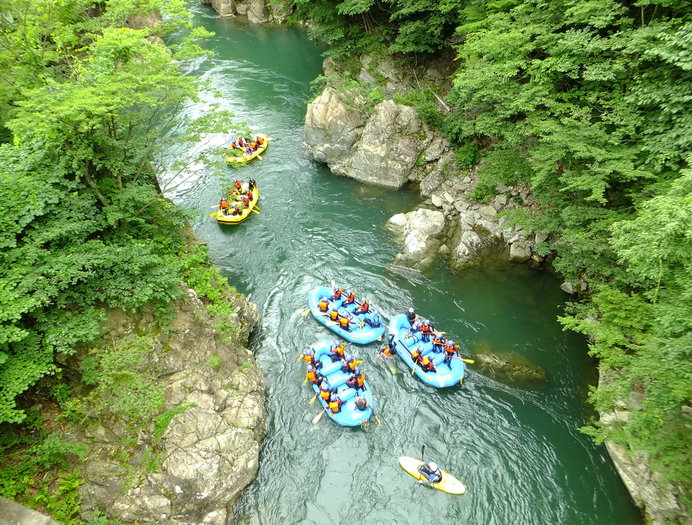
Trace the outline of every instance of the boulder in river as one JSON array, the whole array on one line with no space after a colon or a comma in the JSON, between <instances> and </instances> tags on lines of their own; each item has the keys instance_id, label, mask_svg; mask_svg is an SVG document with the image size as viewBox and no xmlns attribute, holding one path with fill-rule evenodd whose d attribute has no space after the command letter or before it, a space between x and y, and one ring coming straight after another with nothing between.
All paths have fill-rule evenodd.
<instances>
[{"instance_id":1,"label":"boulder in river","mask_svg":"<svg viewBox=\"0 0 692 525\"><path fill-rule=\"evenodd\" d=\"M389 219L387 226L403 244L403 251L397 255L395 262L421 269L428 267L433 261L441 245L440 234L444 231L445 219L442 211L419 208L411 212L394 215Z\"/></svg>"},{"instance_id":2,"label":"boulder in river","mask_svg":"<svg viewBox=\"0 0 692 525\"><path fill-rule=\"evenodd\" d=\"M545 371L541 367L518 355L505 353L491 352L486 350L472 354L475 361L474 366L483 374L504 383L514 386L518 386L542 383L547 382L547 376Z\"/></svg>"}]
</instances>

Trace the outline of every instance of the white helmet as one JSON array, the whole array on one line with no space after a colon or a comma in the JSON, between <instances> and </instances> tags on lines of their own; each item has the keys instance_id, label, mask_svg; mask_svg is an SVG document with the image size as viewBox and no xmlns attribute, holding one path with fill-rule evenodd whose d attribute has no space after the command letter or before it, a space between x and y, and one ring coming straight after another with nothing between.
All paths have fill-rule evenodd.
<instances>
[{"instance_id":1,"label":"white helmet","mask_svg":"<svg viewBox=\"0 0 692 525\"><path fill-rule=\"evenodd\" d=\"M431 470L435 471L439 470L439 468L437 464L433 461L430 461L428 464Z\"/></svg>"},{"instance_id":2,"label":"white helmet","mask_svg":"<svg viewBox=\"0 0 692 525\"><path fill-rule=\"evenodd\" d=\"M414 309L412 307L407 310L411 313L414 313Z\"/></svg>"}]
</instances>

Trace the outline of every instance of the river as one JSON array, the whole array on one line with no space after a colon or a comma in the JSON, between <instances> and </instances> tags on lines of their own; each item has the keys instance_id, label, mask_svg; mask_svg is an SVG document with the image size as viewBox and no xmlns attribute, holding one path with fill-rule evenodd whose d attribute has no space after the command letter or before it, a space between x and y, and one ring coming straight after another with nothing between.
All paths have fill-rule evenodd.
<instances>
[{"instance_id":1,"label":"river","mask_svg":"<svg viewBox=\"0 0 692 525\"><path fill-rule=\"evenodd\" d=\"M308 161L301 147L305 109L311 95L309 84L321 71L321 49L299 29L279 26L252 26L243 21L219 19L210 8L194 6L195 21L217 34L205 45L217 54L189 64L190 73L209 80L219 94L206 93L186 110L191 116L205 111L213 99L274 140L262 158L232 173L243 179L255 178L262 194L261 211L239 226L222 227L209 217L210 206L218 202L223 183L202 169L167 194L178 205L197 212L192 225L209 247L210 259L233 284L259 306L262 327L254 334L250 344L266 379L270 417L257 478L236 506L234 521L253 524L434 523L507 524L639 524L643 522L603 446L597 446L577 430L592 416L585 398L596 377L583 338L562 330L556 320L566 299L554 275L507 264L455 273L442 265L423 274L390 264L398 249L383 225L392 214L411 210L419 198L414 192L385 190L333 175L326 168ZM295 359L311 342L335 337L310 316L302 317L309 289L333 280L369 298L388 316L413 307L461 343L468 358L479 348L521 355L545 368L549 381L540 387L508 386L476 372L472 364L462 386L438 390L422 384L401 362L376 359L377 344L349 348L364 364L381 423L372 422L367 429L342 428L325 416L314 426L310 420L319 412L318 404L308 404L313 392L303 382L304 367ZM424 443L427 454L467 485L467 494L454 497L419 485L398 466L399 455L419 456ZM211 136L209 140L224 144L230 137Z\"/></svg>"}]
</instances>

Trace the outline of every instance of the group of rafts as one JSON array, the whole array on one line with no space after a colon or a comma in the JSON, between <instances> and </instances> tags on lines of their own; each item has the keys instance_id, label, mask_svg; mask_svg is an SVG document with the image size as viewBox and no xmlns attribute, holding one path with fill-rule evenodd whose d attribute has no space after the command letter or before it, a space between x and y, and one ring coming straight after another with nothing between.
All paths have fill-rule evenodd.
<instances>
[{"instance_id":1,"label":"group of rafts","mask_svg":"<svg viewBox=\"0 0 692 525\"><path fill-rule=\"evenodd\" d=\"M242 222L252 213L260 214L260 209L256 206L261 196L254 180L243 182L236 179L234 183L234 187L227 190L227 195L220 200L217 212L210 214L216 217L218 222L222 224L238 224ZM228 155L225 160L230 166L240 166L247 163L256 158L261 158L261 154L267 149L271 138L263 134L258 134L253 138L246 138L240 137L231 142Z\"/></svg>"},{"instance_id":2,"label":"group of rafts","mask_svg":"<svg viewBox=\"0 0 692 525\"><path fill-rule=\"evenodd\" d=\"M460 384L463 380L465 372L464 360L459 354L459 346L444 337L443 332L437 332L430 321L418 318L412 308L408 313L394 316L386 327L381 314L372 307L368 298L358 301L352 291L344 291L338 287L318 286L310 291L308 298L309 310L317 321L351 343L366 344L381 340L388 329L388 342L379 352L387 356L398 355L419 378L428 385L441 388ZM314 399L319 399L324 409L313 421L317 420L325 412L337 423L344 426L359 426L374 415L374 400L363 371L358 366L361 362L346 352L345 342L334 344L327 340L321 340L310 347L300 356L307 364L306 381L310 382L315 393ZM464 485L446 471L439 470L439 479L429 486L451 493L460 494L465 491ZM402 456L399 463L405 470L420 481L429 480L425 471L427 464L414 458Z\"/></svg>"}]
</instances>

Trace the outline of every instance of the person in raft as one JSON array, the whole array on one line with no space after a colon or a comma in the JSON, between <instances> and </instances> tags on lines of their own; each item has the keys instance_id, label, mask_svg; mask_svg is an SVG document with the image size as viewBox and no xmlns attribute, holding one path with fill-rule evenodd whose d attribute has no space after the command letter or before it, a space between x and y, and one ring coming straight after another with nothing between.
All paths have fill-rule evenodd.
<instances>
[{"instance_id":1,"label":"person in raft","mask_svg":"<svg viewBox=\"0 0 692 525\"><path fill-rule=\"evenodd\" d=\"M438 333L434 333L432 340L433 346L433 351L436 353L441 353L444 349L445 344L446 342L446 338Z\"/></svg>"},{"instance_id":2,"label":"person in raft","mask_svg":"<svg viewBox=\"0 0 692 525\"><path fill-rule=\"evenodd\" d=\"M433 334L434 328L429 320L425 320L420 327L422 337L422 341L426 343L429 342L430 338Z\"/></svg>"},{"instance_id":3,"label":"person in raft","mask_svg":"<svg viewBox=\"0 0 692 525\"><path fill-rule=\"evenodd\" d=\"M314 385L319 385L325 380L325 376L318 370L321 368L322 363L318 362L319 366L315 365L311 365L307 367L306 378Z\"/></svg>"},{"instance_id":4,"label":"person in raft","mask_svg":"<svg viewBox=\"0 0 692 525\"><path fill-rule=\"evenodd\" d=\"M228 202L226 198L222 198L219 203L219 207L222 211L224 215L228 215L228 210L229 206Z\"/></svg>"},{"instance_id":5,"label":"person in raft","mask_svg":"<svg viewBox=\"0 0 692 525\"><path fill-rule=\"evenodd\" d=\"M415 312L413 308L409 308L407 313L406 315L410 325L412 328L415 324L416 318L416 316Z\"/></svg>"},{"instance_id":6,"label":"person in raft","mask_svg":"<svg viewBox=\"0 0 692 525\"><path fill-rule=\"evenodd\" d=\"M320 311L320 312L327 313L327 312L329 308L329 302L327 296L322 296L317 304L317 305Z\"/></svg>"},{"instance_id":7,"label":"person in raft","mask_svg":"<svg viewBox=\"0 0 692 525\"><path fill-rule=\"evenodd\" d=\"M364 391L365 389L364 383L365 379L365 374L356 368L354 372L350 378L346 381L346 385L351 388L357 391L360 390Z\"/></svg>"},{"instance_id":8,"label":"person in raft","mask_svg":"<svg viewBox=\"0 0 692 525\"><path fill-rule=\"evenodd\" d=\"M339 413L341 409L343 402L338 396L339 395L334 394L328 403L328 407L330 411L334 414Z\"/></svg>"},{"instance_id":9,"label":"person in raft","mask_svg":"<svg viewBox=\"0 0 692 525\"><path fill-rule=\"evenodd\" d=\"M347 291L344 299L342 305L345 306L356 303L355 302L355 294L351 291Z\"/></svg>"},{"instance_id":10,"label":"person in raft","mask_svg":"<svg viewBox=\"0 0 692 525\"><path fill-rule=\"evenodd\" d=\"M412 357L413 362L420 365L422 361L423 358L420 352L420 346L419 346L413 350L411 354L411 359Z\"/></svg>"},{"instance_id":11,"label":"person in raft","mask_svg":"<svg viewBox=\"0 0 692 525\"><path fill-rule=\"evenodd\" d=\"M322 399L328 403L333 395L336 395L337 389L335 388L330 388L330 386L325 378L319 386L319 394Z\"/></svg>"},{"instance_id":12,"label":"person in raft","mask_svg":"<svg viewBox=\"0 0 692 525\"><path fill-rule=\"evenodd\" d=\"M363 361L357 360L356 361L353 357L349 357L342 360L342 364L341 371L345 373L353 373L358 365Z\"/></svg>"},{"instance_id":13,"label":"person in raft","mask_svg":"<svg viewBox=\"0 0 692 525\"><path fill-rule=\"evenodd\" d=\"M367 313L370 309L370 303L368 298L365 298L360 304L360 306L356 309L354 313L357 314L362 314Z\"/></svg>"},{"instance_id":14,"label":"person in raft","mask_svg":"<svg viewBox=\"0 0 692 525\"><path fill-rule=\"evenodd\" d=\"M341 342L334 347L330 349L329 357L331 358L332 362L336 362L345 359L345 342Z\"/></svg>"},{"instance_id":15,"label":"person in raft","mask_svg":"<svg viewBox=\"0 0 692 525\"><path fill-rule=\"evenodd\" d=\"M422 369L426 372L430 373L434 373L437 372L433 362L432 361L428 356L424 356L420 364Z\"/></svg>"},{"instance_id":16,"label":"person in raft","mask_svg":"<svg viewBox=\"0 0 692 525\"><path fill-rule=\"evenodd\" d=\"M330 320L336 323L338 323L339 315L338 311L335 309L331 309L330 311L329 309L328 315Z\"/></svg>"},{"instance_id":17,"label":"person in raft","mask_svg":"<svg viewBox=\"0 0 692 525\"><path fill-rule=\"evenodd\" d=\"M332 301L336 301L340 299L341 299L342 293L342 289L341 287L337 287L333 289L333 293L331 299Z\"/></svg>"},{"instance_id":18,"label":"person in raft","mask_svg":"<svg viewBox=\"0 0 692 525\"><path fill-rule=\"evenodd\" d=\"M444 364L450 367L451 359L454 358L456 353L458 353L459 347L454 341L447 341L444 348L445 353Z\"/></svg>"},{"instance_id":19,"label":"person in raft","mask_svg":"<svg viewBox=\"0 0 692 525\"><path fill-rule=\"evenodd\" d=\"M369 402L363 397L361 397L356 394L355 399L355 405L358 410L363 411L367 410L370 406Z\"/></svg>"},{"instance_id":20,"label":"person in raft","mask_svg":"<svg viewBox=\"0 0 692 525\"><path fill-rule=\"evenodd\" d=\"M351 319L351 315L343 309L339 314L338 322L339 327L346 331L351 331L350 324L355 323Z\"/></svg>"},{"instance_id":21,"label":"person in raft","mask_svg":"<svg viewBox=\"0 0 692 525\"><path fill-rule=\"evenodd\" d=\"M322 364L321 360L315 359L315 350L309 347L305 350L301 356L308 365L318 367L316 368L321 368Z\"/></svg>"},{"instance_id":22,"label":"person in raft","mask_svg":"<svg viewBox=\"0 0 692 525\"><path fill-rule=\"evenodd\" d=\"M442 472L438 466L433 460L428 462L424 462L421 466L418 467L419 473L427 479L423 480L419 480L418 483L421 484L428 485L432 483L436 483L442 480Z\"/></svg>"}]
</instances>

